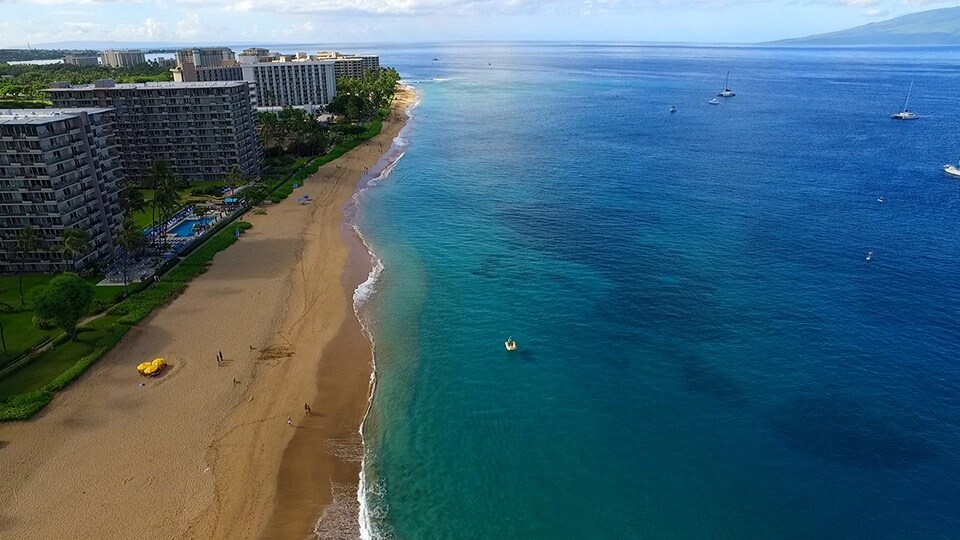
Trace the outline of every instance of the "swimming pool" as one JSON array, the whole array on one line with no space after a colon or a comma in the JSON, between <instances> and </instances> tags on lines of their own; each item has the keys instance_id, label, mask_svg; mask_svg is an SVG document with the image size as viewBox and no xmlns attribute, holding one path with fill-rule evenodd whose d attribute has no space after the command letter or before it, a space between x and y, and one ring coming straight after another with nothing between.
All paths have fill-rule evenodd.
<instances>
[{"instance_id":1,"label":"swimming pool","mask_svg":"<svg viewBox=\"0 0 960 540\"><path fill-rule=\"evenodd\" d=\"M203 225L208 225L215 220L213 217L205 217L203 218L194 218L183 220L169 230L168 233L180 237L188 237L195 236L193 229L194 226L198 224Z\"/></svg>"}]
</instances>

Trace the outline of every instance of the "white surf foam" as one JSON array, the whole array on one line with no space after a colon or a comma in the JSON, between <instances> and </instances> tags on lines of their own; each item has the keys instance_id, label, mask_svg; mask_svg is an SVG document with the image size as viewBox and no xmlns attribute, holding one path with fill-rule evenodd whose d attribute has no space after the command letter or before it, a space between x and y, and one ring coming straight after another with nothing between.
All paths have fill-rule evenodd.
<instances>
[{"instance_id":1,"label":"white surf foam","mask_svg":"<svg viewBox=\"0 0 960 540\"><path fill-rule=\"evenodd\" d=\"M404 136L410 128L414 110L420 103L420 94L416 93L417 97L407 109L408 123L393 140L391 147L382 159L383 165L362 181L349 206L345 211L349 223L369 254L371 266L371 270L366 280L358 285L353 294L353 308L362 330L371 344L371 374L369 383L367 407L359 428L359 433L363 451L357 493L357 499L359 504L358 521L360 537L364 540L381 539L382 535L377 531L374 522L375 517L382 514L382 509L370 507L369 495L374 491L380 491L383 487L368 486L368 450L364 436L364 426L371 410L377 381L376 352L376 344L363 308L377 291L377 286L384 271L385 266L359 228L359 213L362 206L362 200L367 191L381 182L389 176L405 153L409 140ZM407 89L417 92L412 86L404 84Z\"/></svg>"}]
</instances>

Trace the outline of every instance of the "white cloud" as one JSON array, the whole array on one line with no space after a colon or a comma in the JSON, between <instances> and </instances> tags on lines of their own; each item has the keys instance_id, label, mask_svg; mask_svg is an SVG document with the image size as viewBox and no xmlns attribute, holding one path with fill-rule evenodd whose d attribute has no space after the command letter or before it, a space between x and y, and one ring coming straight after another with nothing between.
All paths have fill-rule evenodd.
<instances>
[{"instance_id":1,"label":"white cloud","mask_svg":"<svg viewBox=\"0 0 960 540\"><path fill-rule=\"evenodd\" d=\"M177 37L184 39L191 39L200 37L205 34L205 27L197 13L189 13L186 19L178 21L176 25L177 31Z\"/></svg>"}]
</instances>

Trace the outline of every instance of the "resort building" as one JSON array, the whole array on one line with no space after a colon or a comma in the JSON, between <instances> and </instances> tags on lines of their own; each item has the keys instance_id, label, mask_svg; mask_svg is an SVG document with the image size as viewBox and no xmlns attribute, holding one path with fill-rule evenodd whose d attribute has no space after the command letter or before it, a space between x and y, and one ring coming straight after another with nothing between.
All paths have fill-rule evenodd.
<instances>
[{"instance_id":1,"label":"resort building","mask_svg":"<svg viewBox=\"0 0 960 540\"><path fill-rule=\"evenodd\" d=\"M105 108L47 109L0 110L0 272L49 272L67 269L79 269L113 254L116 246L115 236L122 221L119 193L124 181L119 155L120 149L113 131L112 110ZM61 250L63 231L69 228L81 229L90 234L90 249L85 253L64 257ZM32 227L40 240L41 248L23 257L16 252L15 245L18 233L26 226Z\"/></svg>"},{"instance_id":2,"label":"resort building","mask_svg":"<svg viewBox=\"0 0 960 540\"><path fill-rule=\"evenodd\" d=\"M63 63L67 65L84 66L98 66L100 62L99 58L95 56L83 56L67 55L62 59Z\"/></svg>"},{"instance_id":3,"label":"resort building","mask_svg":"<svg viewBox=\"0 0 960 540\"><path fill-rule=\"evenodd\" d=\"M178 65L170 70L173 75L174 82L201 82L224 81L238 81L243 80L243 73L239 65L214 67L196 67L194 64L188 63Z\"/></svg>"},{"instance_id":4,"label":"resort building","mask_svg":"<svg viewBox=\"0 0 960 540\"><path fill-rule=\"evenodd\" d=\"M254 57L258 62L266 62L273 61L273 56L269 50L265 48L258 48L257 47L244 49L240 54L240 56Z\"/></svg>"},{"instance_id":5,"label":"resort building","mask_svg":"<svg viewBox=\"0 0 960 540\"><path fill-rule=\"evenodd\" d=\"M127 68L141 65L146 63L145 54L141 51L122 51L106 50L101 53L101 63L104 67L117 68Z\"/></svg>"},{"instance_id":6,"label":"resort building","mask_svg":"<svg viewBox=\"0 0 960 540\"><path fill-rule=\"evenodd\" d=\"M259 177L262 154L257 136L254 112L247 83L242 81L181 83L169 82L118 84L111 80L100 80L93 84L72 86L68 83L58 83L46 90L55 107L109 107L114 109L115 129L126 176L134 183L143 179L156 160L166 160L174 174L186 180L218 180L223 178L236 166L248 177Z\"/></svg>"},{"instance_id":7,"label":"resort building","mask_svg":"<svg viewBox=\"0 0 960 540\"><path fill-rule=\"evenodd\" d=\"M241 65L243 80L250 83L253 100L258 108L280 108L288 106L310 108L325 106L332 101L336 94L336 83L334 63L330 61L296 61L292 62L260 62Z\"/></svg>"},{"instance_id":8,"label":"resort building","mask_svg":"<svg viewBox=\"0 0 960 540\"><path fill-rule=\"evenodd\" d=\"M180 50L176 52L176 59L177 65L192 64L197 67L218 67L235 63L235 55L231 48L224 47L216 48L197 48Z\"/></svg>"},{"instance_id":9,"label":"resort building","mask_svg":"<svg viewBox=\"0 0 960 540\"><path fill-rule=\"evenodd\" d=\"M380 71L379 55L344 55L338 52L333 52L321 51L312 57L317 60L332 59L335 63L335 73L336 77L341 77L362 78L369 70L376 74Z\"/></svg>"},{"instance_id":10,"label":"resort building","mask_svg":"<svg viewBox=\"0 0 960 540\"><path fill-rule=\"evenodd\" d=\"M334 61L298 60L260 62L260 56L242 54L239 66L197 67L189 63L180 65L172 70L174 80L178 82L229 81L246 81L250 86L251 99L258 109L280 108L289 106L308 109L319 108L329 103L336 96L336 78Z\"/></svg>"}]
</instances>

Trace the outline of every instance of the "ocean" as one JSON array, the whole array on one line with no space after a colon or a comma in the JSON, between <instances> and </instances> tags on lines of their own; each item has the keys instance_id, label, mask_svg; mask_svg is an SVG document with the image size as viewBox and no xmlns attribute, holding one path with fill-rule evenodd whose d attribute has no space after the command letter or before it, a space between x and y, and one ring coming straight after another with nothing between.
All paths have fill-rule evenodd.
<instances>
[{"instance_id":1,"label":"ocean","mask_svg":"<svg viewBox=\"0 0 960 540\"><path fill-rule=\"evenodd\" d=\"M422 97L397 147L404 156L360 195L357 227L382 267L357 306L375 344L376 387L363 431L366 446L361 523L368 538L960 538L960 181L947 178L940 168L960 157L960 73L956 48L809 49L534 43L393 46L380 50L383 65L395 66ZM916 122L893 122L911 83ZM708 106L728 73L735 96ZM520 345L512 354L502 344L511 335Z\"/></svg>"}]
</instances>

